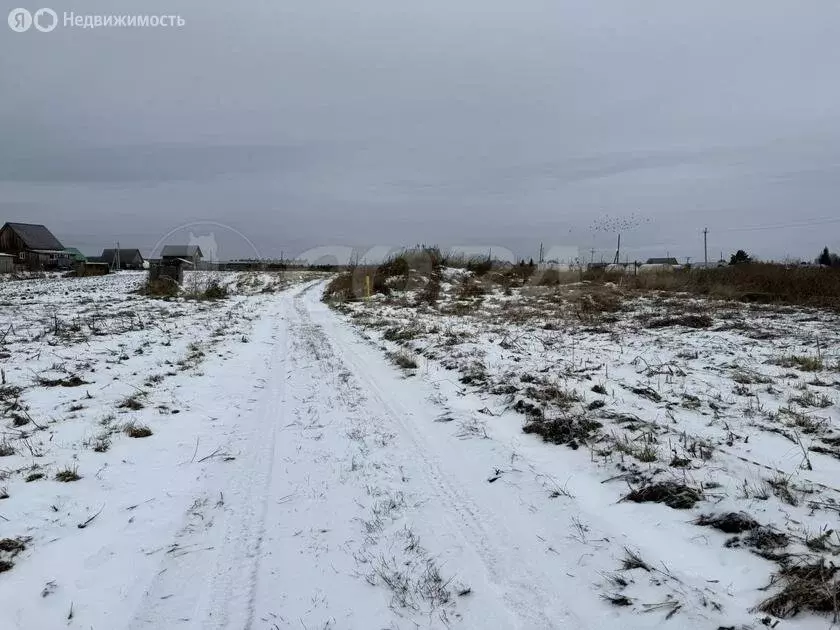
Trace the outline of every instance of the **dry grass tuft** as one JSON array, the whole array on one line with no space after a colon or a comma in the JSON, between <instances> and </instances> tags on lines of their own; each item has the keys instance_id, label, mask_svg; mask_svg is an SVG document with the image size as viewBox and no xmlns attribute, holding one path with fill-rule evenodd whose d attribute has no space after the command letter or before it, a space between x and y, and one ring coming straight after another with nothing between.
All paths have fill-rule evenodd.
<instances>
[{"instance_id":1,"label":"dry grass tuft","mask_svg":"<svg viewBox=\"0 0 840 630\"><path fill-rule=\"evenodd\" d=\"M95 452L100 453L108 452L111 444L110 435L107 431L92 439L89 443L90 448Z\"/></svg>"},{"instance_id":2,"label":"dry grass tuft","mask_svg":"<svg viewBox=\"0 0 840 630\"><path fill-rule=\"evenodd\" d=\"M625 546L625 556L622 562L622 570L630 570L641 569L651 573L652 569L642 558L639 553L633 551Z\"/></svg>"},{"instance_id":3,"label":"dry grass tuft","mask_svg":"<svg viewBox=\"0 0 840 630\"><path fill-rule=\"evenodd\" d=\"M71 376L64 378L53 379L45 377L39 376L37 380L38 385L45 387L55 387L59 386L64 387L77 387L90 384L88 381L85 381L77 375L71 375Z\"/></svg>"},{"instance_id":4,"label":"dry grass tuft","mask_svg":"<svg viewBox=\"0 0 840 630\"><path fill-rule=\"evenodd\" d=\"M176 297L180 291L180 286L176 281L167 277L161 277L154 280L148 280L139 291L140 294L152 297Z\"/></svg>"},{"instance_id":5,"label":"dry grass tuft","mask_svg":"<svg viewBox=\"0 0 840 630\"><path fill-rule=\"evenodd\" d=\"M26 549L26 544L31 539L27 538L4 538L0 540L0 573L8 571L14 567L13 559Z\"/></svg>"},{"instance_id":6,"label":"dry grass tuft","mask_svg":"<svg viewBox=\"0 0 840 630\"><path fill-rule=\"evenodd\" d=\"M68 466L61 470L56 473L55 478L56 481L65 482L65 483L70 482L77 481L81 479L81 477L78 473L78 467L75 466L71 467Z\"/></svg>"},{"instance_id":7,"label":"dry grass tuft","mask_svg":"<svg viewBox=\"0 0 840 630\"><path fill-rule=\"evenodd\" d=\"M349 273L342 273L336 276L330 281L325 289L323 296L323 301L331 301L342 302L350 300L354 298L354 289L353 276Z\"/></svg>"},{"instance_id":8,"label":"dry grass tuft","mask_svg":"<svg viewBox=\"0 0 840 630\"><path fill-rule=\"evenodd\" d=\"M739 513L732 512L728 513L715 515L701 515L694 523L701 526L709 526L729 534L738 534L746 531L753 530L759 527L759 523L744 513Z\"/></svg>"},{"instance_id":9,"label":"dry grass tuft","mask_svg":"<svg viewBox=\"0 0 840 630\"><path fill-rule=\"evenodd\" d=\"M649 484L633 490L622 499L638 503L652 502L664 504L674 509L691 509L702 497L701 490L672 481Z\"/></svg>"},{"instance_id":10,"label":"dry grass tuft","mask_svg":"<svg viewBox=\"0 0 840 630\"><path fill-rule=\"evenodd\" d=\"M543 419L534 417L523 426L524 433L540 435L546 442L557 444L565 444L576 450L582 443L587 443L602 426L599 422L589 419L584 416L570 415L559 418Z\"/></svg>"},{"instance_id":11,"label":"dry grass tuft","mask_svg":"<svg viewBox=\"0 0 840 630\"><path fill-rule=\"evenodd\" d=\"M782 568L774 576L770 586L781 585L781 590L758 605L758 610L780 618L791 618L803 612L831 614L836 622L840 616L840 584L837 579L838 567L833 564L827 564L824 558L816 562L799 564Z\"/></svg>"},{"instance_id":12,"label":"dry grass tuft","mask_svg":"<svg viewBox=\"0 0 840 630\"><path fill-rule=\"evenodd\" d=\"M683 314L683 315L664 317L651 319L647 324L647 328L662 328L676 326L680 326L697 329L707 328L711 327L713 320L709 315L705 314L698 315L694 314Z\"/></svg>"},{"instance_id":13,"label":"dry grass tuft","mask_svg":"<svg viewBox=\"0 0 840 630\"><path fill-rule=\"evenodd\" d=\"M817 357L812 357L804 355L788 355L777 358L774 362L777 365L787 368L796 368L808 372L814 372L823 370L825 366L821 358Z\"/></svg>"},{"instance_id":14,"label":"dry grass tuft","mask_svg":"<svg viewBox=\"0 0 840 630\"><path fill-rule=\"evenodd\" d=\"M135 410L135 411L143 409L145 406L140 399L144 394L136 393L129 396L118 403L117 407L123 409Z\"/></svg>"},{"instance_id":15,"label":"dry grass tuft","mask_svg":"<svg viewBox=\"0 0 840 630\"><path fill-rule=\"evenodd\" d=\"M391 361L401 368L406 369L416 369L418 365L416 360L412 354L406 351L400 351L396 352L388 353L388 357L392 360Z\"/></svg>"},{"instance_id":16,"label":"dry grass tuft","mask_svg":"<svg viewBox=\"0 0 840 630\"><path fill-rule=\"evenodd\" d=\"M201 293L196 297L203 300L218 300L227 298L229 294L228 288L215 279L213 279Z\"/></svg>"},{"instance_id":17,"label":"dry grass tuft","mask_svg":"<svg viewBox=\"0 0 840 630\"><path fill-rule=\"evenodd\" d=\"M148 426L134 423L131 423L125 426L124 431L129 437L134 438L145 438L154 435L152 431Z\"/></svg>"}]
</instances>

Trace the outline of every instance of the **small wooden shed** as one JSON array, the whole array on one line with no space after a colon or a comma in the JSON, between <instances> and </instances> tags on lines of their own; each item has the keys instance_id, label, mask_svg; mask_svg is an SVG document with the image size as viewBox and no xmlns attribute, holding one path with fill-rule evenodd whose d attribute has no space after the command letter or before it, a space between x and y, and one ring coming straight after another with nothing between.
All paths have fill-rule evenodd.
<instances>
[{"instance_id":1,"label":"small wooden shed","mask_svg":"<svg viewBox=\"0 0 840 630\"><path fill-rule=\"evenodd\" d=\"M78 262L75 267L76 275L78 277L83 277L107 275L110 271L110 267L107 263L101 262L97 262L86 260L87 261Z\"/></svg>"},{"instance_id":2,"label":"small wooden shed","mask_svg":"<svg viewBox=\"0 0 840 630\"><path fill-rule=\"evenodd\" d=\"M166 278L182 285L184 278L184 269L194 267L193 261L181 258L173 257L150 262L149 273L148 280L152 282Z\"/></svg>"}]
</instances>

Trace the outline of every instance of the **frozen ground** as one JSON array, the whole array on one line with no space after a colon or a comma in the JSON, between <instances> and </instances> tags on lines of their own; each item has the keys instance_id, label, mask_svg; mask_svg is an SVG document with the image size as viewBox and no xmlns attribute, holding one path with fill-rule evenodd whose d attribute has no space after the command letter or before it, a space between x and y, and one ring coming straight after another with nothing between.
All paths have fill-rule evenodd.
<instances>
[{"instance_id":1,"label":"frozen ground","mask_svg":"<svg viewBox=\"0 0 840 630\"><path fill-rule=\"evenodd\" d=\"M508 518L532 521L514 535L516 545L537 541L584 588L598 593L619 612L622 628L667 622L676 627L759 627L781 623L781 627L825 627L837 609L838 585L833 580L840 539L836 533L840 502L840 318L832 312L698 300L683 296L625 294L616 286L528 287L504 291L460 270L444 270L439 301L431 305L421 278L409 280L408 289L339 307L414 380L441 389L442 418L464 442L460 458L470 458L476 450L499 450L494 464L483 472L510 512ZM832 614L810 617L809 606Z\"/></svg>"},{"instance_id":2,"label":"frozen ground","mask_svg":"<svg viewBox=\"0 0 840 630\"><path fill-rule=\"evenodd\" d=\"M322 303L318 276L215 275L233 294L220 301L152 300L133 293L143 275L123 274L103 278L35 280L0 284L3 445L0 517L0 628L254 628L275 629L542 628L764 627L780 620L751 610L778 589L762 590L787 557L833 559L838 542L832 531L837 520L838 422L837 320L826 313L647 299L612 301L546 292L479 295L451 271L438 307L416 306L411 292L344 306L349 318ZM693 523L699 516L745 511L756 521L737 535ZM672 481L662 499L679 508L621 499L661 481ZM803 613L776 627L825 628L831 619ZM711 326L692 329L664 319L687 314L712 316Z\"/></svg>"}]
</instances>

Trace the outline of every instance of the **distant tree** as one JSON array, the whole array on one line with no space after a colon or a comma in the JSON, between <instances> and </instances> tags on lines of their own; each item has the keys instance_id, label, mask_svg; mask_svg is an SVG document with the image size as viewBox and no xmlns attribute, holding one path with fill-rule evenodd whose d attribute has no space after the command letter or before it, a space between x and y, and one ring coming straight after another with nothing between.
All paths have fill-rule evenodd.
<instances>
[{"instance_id":1,"label":"distant tree","mask_svg":"<svg viewBox=\"0 0 840 630\"><path fill-rule=\"evenodd\" d=\"M832 265L832 257L827 246L826 246L821 254L817 259L816 262L821 265L830 266Z\"/></svg>"},{"instance_id":2,"label":"distant tree","mask_svg":"<svg viewBox=\"0 0 840 630\"><path fill-rule=\"evenodd\" d=\"M752 262L752 258L749 256L745 250L739 249L736 253L731 256L729 265L745 264Z\"/></svg>"},{"instance_id":3,"label":"distant tree","mask_svg":"<svg viewBox=\"0 0 840 630\"><path fill-rule=\"evenodd\" d=\"M529 267L534 267L535 265L533 258L531 258L528 263Z\"/></svg>"},{"instance_id":4,"label":"distant tree","mask_svg":"<svg viewBox=\"0 0 840 630\"><path fill-rule=\"evenodd\" d=\"M837 268L840 268L840 255L829 251L828 247L825 247L823 251L816 261L820 265Z\"/></svg>"}]
</instances>

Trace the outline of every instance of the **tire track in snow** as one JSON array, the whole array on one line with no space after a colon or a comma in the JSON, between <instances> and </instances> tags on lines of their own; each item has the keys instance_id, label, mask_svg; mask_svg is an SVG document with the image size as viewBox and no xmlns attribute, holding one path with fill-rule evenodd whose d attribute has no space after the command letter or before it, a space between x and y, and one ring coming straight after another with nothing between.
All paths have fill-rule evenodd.
<instances>
[{"instance_id":1,"label":"tire track in snow","mask_svg":"<svg viewBox=\"0 0 840 630\"><path fill-rule=\"evenodd\" d=\"M255 583L273 456L274 444L284 381L271 374L271 368L278 363L286 348L286 323L282 307L278 319L270 322L270 331L263 342L272 344L272 350L252 366L252 373L267 375L256 379L263 387L255 386L251 402L256 404L234 423L224 437L232 438L236 459L232 462L213 462L206 467L206 479L185 517L185 524L166 551L156 578L149 586L128 628L134 630L179 626L198 629L235 627L248 628L253 620ZM215 500L215 522L208 523L203 513L197 515L194 506L207 506ZM196 520L206 526L196 528Z\"/></svg>"},{"instance_id":2,"label":"tire track in snow","mask_svg":"<svg viewBox=\"0 0 840 630\"><path fill-rule=\"evenodd\" d=\"M452 530L470 532L464 539L466 544L473 548L484 564L495 588L499 591L509 610L514 627L529 630L556 628L560 626L583 628L584 624L569 611L556 605L556 593L548 593L542 585L555 583L549 576L538 574L528 567L527 559L520 556L512 543L518 539L506 527L503 519L482 510L448 478L439 459L434 455L427 442L407 419L414 417L392 396L387 396L371 375L371 366L335 333L335 326L332 314L308 291L304 291L296 301L295 308L299 317L312 320L313 311L324 315L324 325L312 324L327 343L331 343L335 356L348 367L358 383L356 388L361 396L366 396L409 441L416 461L420 463L438 504L446 507Z\"/></svg>"},{"instance_id":3,"label":"tire track in snow","mask_svg":"<svg viewBox=\"0 0 840 630\"><path fill-rule=\"evenodd\" d=\"M266 375L267 388L249 398L253 407L229 427L236 461L207 465L206 478L195 496L203 508L220 512L211 528L203 527L205 519L187 510L186 526L171 545L178 553L167 553L134 618L131 630L169 627L202 628L297 628L303 621L299 615L343 621L325 627L369 629L371 619L388 619L375 627L402 627L413 615L389 606L383 589L366 583L354 553L365 548L363 522L370 517L364 504L400 487L397 462L406 461L418 475L414 480L403 479L406 495L436 505L444 530L426 539L433 551L439 536L465 551L482 589L471 597L472 617L450 619L454 627L539 629L583 626L558 604L544 585L556 586L556 582L527 566L529 555L522 556L502 518L478 507L468 494L458 490L427 442L412 430L410 415L377 385L374 373L385 365L368 365L312 317L316 295L281 295L279 310L285 317L271 325L274 346L253 369ZM348 463L350 438L344 432L363 425L379 452L367 455L363 470L342 479L341 466ZM291 488L302 489L296 499L279 507L277 499ZM409 504L399 522L410 522L422 514ZM334 588L352 589L355 611ZM428 628L444 627L449 622L425 617ZM219 509L209 508L221 490L225 504ZM495 622L488 626L482 618L493 610ZM306 526L300 538L288 528ZM274 434L289 427L280 441ZM319 581L334 572L332 583ZM282 522L291 515L298 520Z\"/></svg>"}]
</instances>

